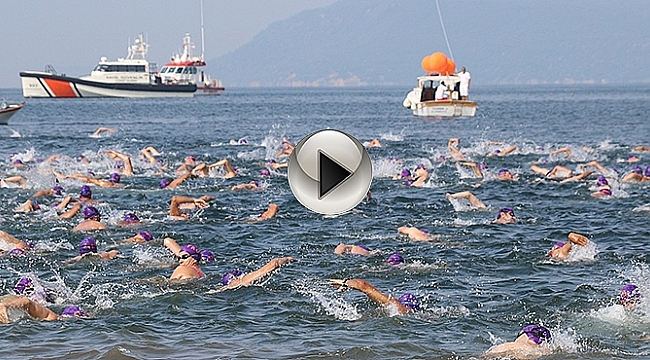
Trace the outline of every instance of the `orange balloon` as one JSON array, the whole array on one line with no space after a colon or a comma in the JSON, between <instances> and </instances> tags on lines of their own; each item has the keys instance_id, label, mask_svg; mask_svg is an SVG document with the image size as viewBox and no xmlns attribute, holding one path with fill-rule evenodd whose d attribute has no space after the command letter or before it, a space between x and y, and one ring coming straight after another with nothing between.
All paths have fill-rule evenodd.
<instances>
[{"instance_id":1,"label":"orange balloon","mask_svg":"<svg viewBox=\"0 0 650 360\"><path fill-rule=\"evenodd\" d=\"M440 52L436 52L431 55L430 54L430 58L429 62L432 69L432 71L436 72L443 73L446 71L447 67L447 58L445 54Z\"/></svg>"},{"instance_id":2,"label":"orange balloon","mask_svg":"<svg viewBox=\"0 0 650 360\"><path fill-rule=\"evenodd\" d=\"M430 55L426 56L422 59L421 65L424 71L428 72L432 72L432 71L429 65Z\"/></svg>"},{"instance_id":3,"label":"orange balloon","mask_svg":"<svg viewBox=\"0 0 650 360\"><path fill-rule=\"evenodd\" d=\"M452 75L454 72L455 74L455 65L454 61L449 58L447 58L447 66L446 71L445 71L447 75Z\"/></svg>"}]
</instances>

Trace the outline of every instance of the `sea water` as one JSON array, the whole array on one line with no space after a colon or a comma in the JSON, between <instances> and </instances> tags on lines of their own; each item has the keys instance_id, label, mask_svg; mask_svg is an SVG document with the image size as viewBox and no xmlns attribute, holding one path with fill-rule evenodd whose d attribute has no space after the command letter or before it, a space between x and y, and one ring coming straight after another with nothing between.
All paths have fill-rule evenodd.
<instances>
[{"instance_id":1,"label":"sea water","mask_svg":"<svg viewBox=\"0 0 650 360\"><path fill-rule=\"evenodd\" d=\"M532 164L550 168L559 164L581 173L580 164L595 160L623 175L634 166L626 160L636 145L650 146L650 86L586 85L472 87L471 99L479 103L476 117L447 120L417 118L400 105L409 88L309 89L229 89L220 96L189 99L28 99L25 108L0 130L0 178L18 174L28 178L28 188L0 188L0 229L37 245L27 256L0 258L0 292L8 295L24 273L58 286L56 303L49 306L58 314L66 305L79 305L89 314L86 318L41 323L27 317L0 327L2 358L115 359L191 358L318 359L342 358L359 359L467 359L481 356L490 346L513 340L523 326L539 322L552 330L552 359L650 358L650 308L645 301L631 312L615 304L620 287L634 281L650 299L650 191L650 183L613 183L613 197L593 198L596 174L583 181L561 184L529 171ZM345 215L328 218L305 209L291 194L284 170L274 170L269 178L258 175L279 149L283 136L295 143L312 132L327 128L342 130L367 143L377 137L384 147L368 149L373 165L372 198ZM37 199L47 210L26 214L12 212L36 191L54 186L52 168L64 173L91 171L106 179L115 166L102 152L113 149L132 156L136 175L123 178L124 188L92 188L108 230L94 233L101 251L117 248L121 254L113 261L64 262L77 254L77 245L86 235L70 231L81 219L61 220L47 206L61 199ZM139 149L153 145L173 171L189 154L208 164L227 157L241 175L227 180L218 171L207 178L190 179L174 190L159 190L157 168L139 159ZM161 244L165 236L215 252L216 262L202 265L207 278L186 284L167 281L177 262ZM338 292L326 282L331 278L362 278L393 297L409 291L419 298L422 310L405 316L381 308L357 291ZM253 286L218 293L222 275L232 268L249 272L282 255L298 258ZM208 208L194 213L189 222L166 219L171 195L201 196L207 194L217 198ZM545 256L556 241L565 241L570 230L586 235L592 242L565 261L551 261ZM469 169L448 159L447 140L456 137L468 160L485 163L489 169L484 179L477 179ZM413 169L424 163L432 176L423 188L413 188L391 178L403 168ZM483 211L445 200L446 193L470 190L489 207ZM396 233L399 226L415 226L441 236L432 242L414 242ZM338 243L365 245L373 251L371 257L337 256L332 252ZM144 245L123 245L120 241L146 229L156 240ZM492 222L501 207L514 208L516 224L498 225ZM279 204L279 215L265 222L250 221L272 202ZM125 212L135 212L144 223L133 228L115 226ZM38 162L56 154L89 157L89 166L61 158L56 163ZM263 191L230 191L231 185L260 180ZM503 167L520 176L517 181L497 181L494 174ZM403 255L407 263L393 268L385 260L395 251ZM15 170L8 166L16 157L29 164L30 170ZM82 183L65 180L66 194L76 195ZM504 157L490 155L513 144L520 149ZM117 132L90 136L100 125L115 128ZM571 158L549 154L563 147L571 149ZM643 167L650 165L650 153L636 153ZM5 90L5 98L20 98L20 90Z\"/></svg>"}]
</instances>

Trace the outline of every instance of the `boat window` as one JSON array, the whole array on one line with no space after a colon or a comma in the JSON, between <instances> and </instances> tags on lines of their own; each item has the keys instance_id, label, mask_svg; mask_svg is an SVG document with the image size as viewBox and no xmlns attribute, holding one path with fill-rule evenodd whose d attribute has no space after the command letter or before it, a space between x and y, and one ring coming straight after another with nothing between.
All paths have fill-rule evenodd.
<instances>
[{"instance_id":1,"label":"boat window","mask_svg":"<svg viewBox=\"0 0 650 360\"><path fill-rule=\"evenodd\" d=\"M167 71L167 67L163 67L160 72L161 73L165 73Z\"/></svg>"},{"instance_id":2,"label":"boat window","mask_svg":"<svg viewBox=\"0 0 650 360\"><path fill-rule=\"evenodd\" d=\"M184 68L183 67L179 67L178 69L177 67L176 73L178 74L182 73Z\"/></svg>"},{"instance_id":3,"label":"boat window","mask_svg":"<svg viewBox=\"0 0 650 360\"><path fill-rule=\"evenodd\" d=\"M127 67L127 71L130 72L136 72L137 70L135 65L130 65Z\"/></svg>"},{"instance_id":4,"label":"boat window","mask_svg":"<svg viewBox=\"0 0 650 360\"><path fill-rule=\"evenodd\" d=\"M189 74L191 71L189 67L188 67L184 69L183 74Z\"/></svg>"},{"instance_id":5,"label":"boat window","mask_svg":"<svg viewBox=\"0 0 650 360\"><path fill-rule=\"evenodd\" d=\"M175 67L172 67L168 68L168 69L167 73L171 73L170 74L175 72Z\"/></svg>"},{"instance_id":6,"label":"boat window","mask_svg":"<svg viewBox=\"0 0 650 360\"><path fill-rule=\"evenodd\" d=\"M196 67L192 67L191 69L191 73L193 74L197 74L197 69Z\"/></svg>"}]
</instances>

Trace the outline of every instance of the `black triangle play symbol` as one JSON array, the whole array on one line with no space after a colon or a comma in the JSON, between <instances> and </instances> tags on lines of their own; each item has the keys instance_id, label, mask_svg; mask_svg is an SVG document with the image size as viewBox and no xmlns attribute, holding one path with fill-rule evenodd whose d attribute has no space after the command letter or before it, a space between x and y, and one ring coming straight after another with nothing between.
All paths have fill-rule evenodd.
<instances>
[{"instance_id":1,"label":"black triangle play symbol","mask_svg":"<svg viewBox=\"0 0 650 360\"><path fill-rule=\"evenodd\" d=\"M349 177L352 173L334 161L320 150L319 152L319 198L323 197L335 187Z\"/></svg>"}]
</instances>

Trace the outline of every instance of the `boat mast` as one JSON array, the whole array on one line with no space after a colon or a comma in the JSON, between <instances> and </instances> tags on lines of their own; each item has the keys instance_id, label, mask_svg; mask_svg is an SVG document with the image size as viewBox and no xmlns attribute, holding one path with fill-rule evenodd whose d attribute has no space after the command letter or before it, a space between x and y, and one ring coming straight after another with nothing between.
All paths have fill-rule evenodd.
<instances>
[{"instance_id":1,"label":"boat mast","mask_svg":"<svg viewBox=\"0 0 650 360\"><path fill-rule=\"evenodd\" d=\"M204 58L205 47L204 42L204 25L203 6L203 0L200 1L201 17L201 42L202 50L201 59L203 62Z\"/></svg>"},{"instance_id":2,"label":"boat mast","mask_svg":"<svg viewBox=\"0 0 650 360\"><path fill-rule=\"evenodd\" d=\"M443 32L446 42L451 59L455 62L454 58L447 35L442 17L440 8L438 0L436 0L437 9L439 17Z\"/></svg>"}]
</instances>

